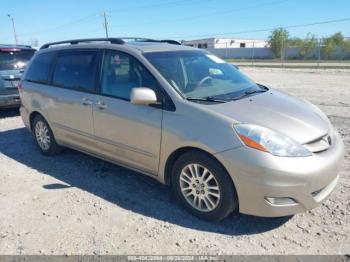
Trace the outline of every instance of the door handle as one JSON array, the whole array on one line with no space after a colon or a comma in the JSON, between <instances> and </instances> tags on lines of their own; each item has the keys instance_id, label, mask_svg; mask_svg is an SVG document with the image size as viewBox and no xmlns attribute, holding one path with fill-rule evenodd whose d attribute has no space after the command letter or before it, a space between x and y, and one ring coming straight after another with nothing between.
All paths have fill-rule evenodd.
<instances>
[{"instance_id":1,"label":"door handle","mask_svg":"<svg viewBox=\"0 0 350 262\"><path fill-rule=\"evenodd\" d=\"M99 100L96 104L97 107L101 110L103 110L107 108L107 106L104 102L100 101Z\"/></svg>"},{"instance_id":2,"label":"door handle","mask_svg":"<svg viewBox=\"0 0 350 262\"><path fill-rule=\"evenodd\" d=\"M92 105L92 100L86 97L82 98L82 104L88 106L88 105Z\"/></svg>"}]
</instances>

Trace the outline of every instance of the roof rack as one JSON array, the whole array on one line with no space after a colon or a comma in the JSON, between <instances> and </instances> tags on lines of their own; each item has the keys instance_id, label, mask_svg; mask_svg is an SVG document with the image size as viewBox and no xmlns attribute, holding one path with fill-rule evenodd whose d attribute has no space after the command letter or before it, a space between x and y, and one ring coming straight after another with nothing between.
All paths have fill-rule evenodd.
<instances>
[{"instance_id":1,"label":"roof rack","mask_svg":"<svg viewBox=\"0 0 350 262\"><path fill-rule=\"evenodd\" d=\"M120 39L125 40L126 40L141 41L139 42L143 41L141 42L148 41L157 41L149 38L137 37L120 37Z\"/></svg>"},{"instance_id":2,"label":"roof rack","mask_svg":"<svg viewBox=\"0 0 350 262\"><path fill-rule=\"evenodd\" d=\"M169 43L170 44L181 45L181 42L174 40L167 39L165 40L160 40L160 42Z\"/></svg>"},{"instance_id":3,"label":"roof rack","mask_svg":"<svg viewBox=\"0 0 350 262\"><path fill-rule=\"evenodd\" d=\"M80 39L70 40L55 42L47 43L40 47L42 48L39 49L44 49L49 48L49 47L54 45L69 44L74 45L79 43L94 42L109 42L113 44L123 44L125 43L122 39L118 38L91 38L87 39Z\"/></svg>"},{"instance_id":4,"label":"roof rack","mask_svg":"<svg viewBox=\"0 0 350 262\"><path fill-rule=\"evenodd\" d=\"M125 40L132 40L142 42L166 43L178 45L181 45L181 43L177 41L173 40L159 40L146 38L134 37L124 37L120 38L99 38L79 39L62 41L47 43L43 45L40 49L46 49L50 47L51 46L64 44L68 44L75 45L80 43L99 42L109 42L112 44L125 44Z\"/></svg>"},{"instance_id":5,"label":"roof rack","mask_svg":"<svg viewBox=\"0 0 350 262\"><path fill-rule=\"evenodd\" d=\"M178 45L181 45L181 43L175 40L160 40L147 38L133 37L123 37L119 39L128 40L132 40L142 42L149 42L162 43L166 43Z\"/></svg>"}]
</instances>

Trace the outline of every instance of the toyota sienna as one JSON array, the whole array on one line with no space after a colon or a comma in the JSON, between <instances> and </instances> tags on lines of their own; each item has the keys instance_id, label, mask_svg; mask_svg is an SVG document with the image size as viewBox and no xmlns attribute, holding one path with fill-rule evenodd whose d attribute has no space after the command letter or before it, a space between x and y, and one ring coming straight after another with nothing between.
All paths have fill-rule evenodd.
<instances>
[{"instance_id":1,"label":"toyota sienna","mask_svg":"<svg viewBox=\"0 0 350 262\"><path fill-rule=\"evenodd\" d=\"M39 149L46 155L54 155L64 147L72 148L148 175L172 187L177 198L188 211L204 219L221 220L235 210L242 213L268 217L285 216L312 209L327 197L336 186L343 157L343 144L339 135L323 112L311 103L266 86L255 83L230 64L204 50L183 46L175 41L165 40L108 38L75 40L45 44L35 55L28 66L18 87L22 103L20 110L24 123L34 135Z\"/></svg>"}]
</instances>

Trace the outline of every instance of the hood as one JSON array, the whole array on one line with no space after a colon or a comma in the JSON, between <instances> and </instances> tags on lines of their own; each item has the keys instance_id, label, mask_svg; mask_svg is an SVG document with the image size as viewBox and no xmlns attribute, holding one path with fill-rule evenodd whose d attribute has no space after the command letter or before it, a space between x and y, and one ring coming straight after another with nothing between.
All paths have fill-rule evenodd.
<instances>
[{"instance_id":1,"label":"hood","mask_svg":"<svg viewBox=\"0 0 350 262\"><path fill-rule=\"evenodd\" d=\"M209 109L233 119L241 123L254 124L262 126L283 134L293 139L302 144L315 140L327 134L329 130L328 125L315 111L310 105L303 101L278 91L269 89L269 91L235 101L208 106Z\"/></svg>"}]
</instances>

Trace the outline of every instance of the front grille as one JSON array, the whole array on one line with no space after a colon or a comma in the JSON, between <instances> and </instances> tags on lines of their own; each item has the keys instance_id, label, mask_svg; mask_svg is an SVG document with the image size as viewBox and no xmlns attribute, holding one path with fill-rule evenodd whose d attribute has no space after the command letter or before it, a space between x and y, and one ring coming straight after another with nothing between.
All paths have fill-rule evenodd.
<instances>
[{"instance_id":1,"label":"front grille","mask_svg":"<svg viewBox=\"0 0 350 262\"><path fill-rule=\"evenodd\" d=\"M324 151L330 148L332 144L332 138L329 134L326 135L322 137L305 144L304 145L309 151L315 153Z\"/></svg>"}]
</instances>

